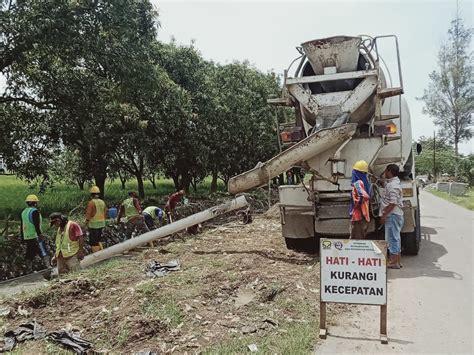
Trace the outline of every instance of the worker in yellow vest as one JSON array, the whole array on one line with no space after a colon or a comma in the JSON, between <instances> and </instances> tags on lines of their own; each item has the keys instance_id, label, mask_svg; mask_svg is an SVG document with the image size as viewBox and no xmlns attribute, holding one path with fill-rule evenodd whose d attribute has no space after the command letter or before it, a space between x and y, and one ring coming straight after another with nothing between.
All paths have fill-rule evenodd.
<instances>
[{"instance_id":1,"label":"worker in yellow vest","mask_svg":"<svg viewBox=\"0 0 474 355\"><path fill-rule=\"evenodd\" d=\"M89 242L91 249L93 253L102 250L103 248L101 241L102 233L105 224L107 212L107 208L105 202L99 198L100 190L97 186L93 186L90 190L91 198L87 205L86 210L86 225L88 229L89 238Z\"/></svg>"},{"instance_id":2,"label":"worker in yellow vest","mask_svg":"<svg viewBox=\"0 0 474 355\"><path fill-rule=\"evenodd\" d=\"M46 268L50 267L49 256L45 241L45 237L42 233L41 227L42 217L38 208L39 198L35 195L32 194L27 196L25 200L27 207L22 211L21 216L20 234L26 245L26 251L25 260L27 273L31 273L33 270L33 261L36 256L40 256Z\"/></svg>"},{"instance_id":3,"label":"worker in yellow vest","mask_svg":"<svg viewBox=\"0 0 474 355\"><path fill-rule=\"evenodd\" d=\"M126 238L130 239L135 228L141 235L150 231L146 224L144 218L141 207L139 201L135 192L131 191L128 198L123 201L119 211L117 219L118 223L122 222L121 221L122 217L126 217ZM153 246L151 242L149 246Z\"/></svg>"},{"instance_id":4,"label":"worker in yellow vest","mask_svg":"<svg viewBox=\"0 0 474 355\"><path fill-rule=\"evenodd\" d=\"M80 270L80 260L82 260L84 256L83 246L84 242L83 233L79 224L73 221L69 221L67 217L58 212L50 214L50 226L56 226L57 230L55 242L56 247L55 254L52 260L53 264L57 263L58 270L58 274L77 271Z\"/></svg>"}]
</instances>

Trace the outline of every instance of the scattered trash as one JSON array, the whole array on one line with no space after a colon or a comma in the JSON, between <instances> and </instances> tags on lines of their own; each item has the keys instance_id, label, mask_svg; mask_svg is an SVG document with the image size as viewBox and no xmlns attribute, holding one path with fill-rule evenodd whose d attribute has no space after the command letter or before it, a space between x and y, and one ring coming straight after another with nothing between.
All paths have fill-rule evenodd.
<instances>
[{"instance_id":1,"label":"scattered trash","mask_svg":"<svg viewBox=\"0 0 474 355\"><path fill-rule=\"evenodd\" d=\"M87 351L92 348L92 343L89 342L81 338L70 331L64 329L57 332L52 332L48 333L42 325L35 321L22 324L14 330L7 331L3 337L3 347L0 347L0 353L3 352L12 351L15 347L18 344L28 340L35 340L45 338L53 342L57 343L78 354L86 354ZM66 327L72 330L72 326L69 322Z\"/></svg>"},{"instance_id":2,"label":"scattered trash","mask_svg":"<svg viewBox=\"0 0 474 355\"><path fill-rule=\"evenodd\" d=\"M22 316L28 317L31 313L31 312L21 306L18 306L17 313Z\"/></svg>"},{"instance_id":3,"label":"scattered trash","mask_svg":"<svg viewBox=\"0 0 474 355\"><path fill-rule=\"evenodd\" d=\"M247 348L251 351L249 352L257 352L258 350L258 348L256 344L251 344L247 346L249 347Z\"/></svg>"},{"instance_id":4,"label":"scattered trash","mask_svg":"<svg viewBox=\"0 0 474 355\"><path fill-rule=\"evenodd\" d=\"M35 321L31 322L22 324L13 331L7 331L4 335L4 340L3 338L4 346L0 350L2 352L10 351L19 343L21 343L27 340L38 339L44 338L46 335L46 330L39 324Z\"/></svg>"},{"instance_id":5,"label":"scattered trash","mask_svg":"<svg viewBox=\"0 0 474 355\"><path fill-rule=\"evenodd\" d=\"M73 351L77 354L86 354L87 351L92 348L92 343L81 338L73 333L66 330L61 330L57 332L52 332L48 334L47 339L53 342L61 345L67 349Z\"/></svg>"},{"instance_id":6,"label":"scattered trash","mask_svg":"<svg viewBox=\"0 0 474 355\"><path fill-rule=\"evenodd\" d=\"M10 307L6 306L7 307L0 307L0 315L1 317L5 317L9 315L11 312L11 311Z\"/></svg>"},{"instance_id":7,"label":"scattered trash","mask_svg":"<svg viewBox=\"0 0 474 355\"><path fill-rule=\"evenodd\" d=\"M250 205L247 209L238 211L236 214L239 218L240 217L242 223L244 224L248 224L252 222L252 216L250 208Z\"/></svg>"},{"instance_id":8,"label":"scattered trash","mask_svg":"<svg viewBox=\"0 0 474 355\"><path fill-rule=\"evenodd\" d=\"M160 262L153 260L147 266L145 270L146 274L146 276L154 278L164 276L171 272L180 270L180 265L179 260L173 260L169 262L162 264Z\"/></svg>"},{"instance_id":9,"label":"scattered trash","mask_svg":"<svg viewBox=\"0 0 474 355\"><path fill-rule=\"evenodd\" d=\"M248 304L254 300L256 296L254 292L252 290L246 289L241 289L238 293L235 301L235 305L236 307L240 307Z\"/></svg>"}]
</instances>

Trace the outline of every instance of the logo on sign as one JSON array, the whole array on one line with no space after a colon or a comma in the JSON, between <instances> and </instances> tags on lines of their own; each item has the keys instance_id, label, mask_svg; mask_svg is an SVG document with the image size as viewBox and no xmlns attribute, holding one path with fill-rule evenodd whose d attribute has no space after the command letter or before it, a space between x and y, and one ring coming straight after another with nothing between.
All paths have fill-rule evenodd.
<instances>
[{"instance_id":1,"label":"logo on sign","mask_svg":"<svg viewBox=\"0 0 474 355\"><path fill-rule=\"evenodd\" d=\"M324 240L322 243L323 250L324 249L331 249L332 244L331 241L327 240Z\"/></svg>"},{"instance_id":2,"label":"logo on sign","mask_svg":"<svg viewBox=\"0 0 474 355\"><path fill-rule=\"evenodd\" d=\"M334 244L334 245L336 249L341 250L342 250L343 246L343 243L339 241Z\"/></svg>"}]
</instances>

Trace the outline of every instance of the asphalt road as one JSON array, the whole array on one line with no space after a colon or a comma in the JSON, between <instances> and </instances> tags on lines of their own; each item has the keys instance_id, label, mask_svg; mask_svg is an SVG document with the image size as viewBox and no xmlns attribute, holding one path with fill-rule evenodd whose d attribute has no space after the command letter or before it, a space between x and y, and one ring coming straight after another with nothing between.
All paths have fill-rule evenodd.
<instances>
[{"instance_id":1,"label":"asphalt road","mask_svg":"<svg viewBox=\"0 0 474 355\"><path fill-rule=\"evenodd\" d=\"M399 270L388 270L388 334L389 342L387 346L379 342L379 307L371 306L355 306L348 312L330 320L327 340L319 340L315 350L317 354L352 353L408 353L473 354L473 258L474 212L470 211L423 191L421 195L421 209L422 241L419 256L402 257L403 268ZM332 305L327 311L330 318Z\"/></svg>"}]
</instances>

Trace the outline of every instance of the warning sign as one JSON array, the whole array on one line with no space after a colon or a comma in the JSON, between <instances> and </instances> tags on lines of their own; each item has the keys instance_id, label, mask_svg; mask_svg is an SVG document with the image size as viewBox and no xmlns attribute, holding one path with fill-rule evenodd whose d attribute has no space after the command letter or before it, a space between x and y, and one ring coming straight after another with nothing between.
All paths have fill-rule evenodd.
<instances>
[{"instance_id":1,"label":"warning sign","mask_svg":"<svg viewBox=\"0 0 474 355\"><path fill-rule=\"evenodd\" d=\"M321 246L320 251L321 259L320 263L321 269L321 301L326 302L349 303L370 304L377 305L385 305L387 301L386 266L386 243L382 241L333 239L321 239Z\"/></svg>"}]
</instances>

